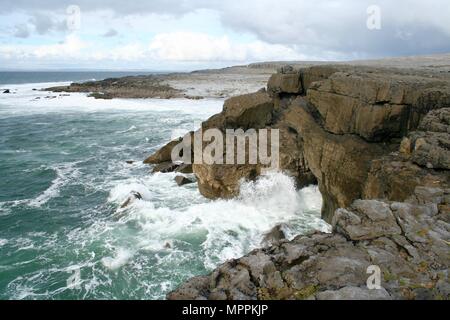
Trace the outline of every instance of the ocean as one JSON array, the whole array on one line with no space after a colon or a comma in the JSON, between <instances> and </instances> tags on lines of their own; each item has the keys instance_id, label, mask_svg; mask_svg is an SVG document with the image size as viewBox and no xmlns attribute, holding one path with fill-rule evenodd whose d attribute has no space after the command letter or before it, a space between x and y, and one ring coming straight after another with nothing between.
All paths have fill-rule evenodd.
<instances>
[{"instance_id":1,"label":"ocean","mask_svg":"<svg viewBox=\"0 0 450 320\"><path fill-rule=\"evenodd\" d=\"M151 174L151 168L141 161L176 136L199 127L201 122L222 109L223 100L186 100L128 99L96 100L81 93L63 95L34 90L79 81L128 75L131 73L73 72L48 73L0 72L0 299L163 299L168 292L190 277L206 274L225 260L239 257L260 246L263 234L278 224L287 223L289 238L314 230L329 231L329 226L320 218L321 196L316 186L297 191L292 179L281 173L271 173L253 182L242 182L240 195L237 199L210 201L201 196L195 184L178 187L174 180L175 174ZM143 195L143 200L135 202L124 210L118 210L133 190ZM12 93L3 93L8 88Z\"/></svg>"}]
</instances>

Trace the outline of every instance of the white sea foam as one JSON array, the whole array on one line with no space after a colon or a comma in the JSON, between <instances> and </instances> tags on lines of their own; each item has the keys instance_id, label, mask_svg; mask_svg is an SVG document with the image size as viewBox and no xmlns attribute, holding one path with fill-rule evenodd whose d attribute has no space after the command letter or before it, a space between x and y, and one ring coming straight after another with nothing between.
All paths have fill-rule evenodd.
<instances>
[{"instance_id":1,"label":"white sea foam","mask_svg":"<svg viewBox=\"0 0 450 320\"><path fill-rule=\"evenodd\" d=\"M205 119L212 115L221 111L223 100L219 99L190 100L186 99L119 99L107 100L97 99L90 97L85 93L74 93L62 94L38 90L53 86L69 85L66 81L65 83L49 83L29 84L13 85L15 94L0 94L0 101L1 108L0 115L5 116L11 115L16 116L34 114L43 114L51 112L56 112L60 113L69 112L93 112L118 110L137 111L153 110L158 112L170 111L178 114L195 115Z\"/></svg>"},{"instance_id":2,"label":"white sea foam","mask_svg":"<svg viewBox=\"0 0 450 320\"><path fill-rule=\"evenodd\" d=\"M109 201L119 204L127 198L131 191L139 191L143 196L143 201L136 201L130 207L126 216L122 218L124 222L131 221L138 224L142 231L139 235L141 249L162 249L168 242L176 243L177 239L205 234L202 244L206 257L204 263L207 268L212 268L220 262L246 254L250 250L260 246L263 234L279 223L288 223L305 221L306 227L327 232L330 228L325 222L321 220L318 214L321 206L321 197L316 187L310 187L298 192L291 178L281 173L271 173L253 182L244 182L241 187L241 192L239 197L233 200L203 201L197 190L185 188L177 188L173 182L173 175L153 175L140 183L136 181L132 181L118 185L110 193ZM300 231L293 228L291 232L291 238ZM159 205L154 199L163 200L163 205Z\"/></svg>"},{"instance_id":3,"label":"white sea foam","mask_svg":"<svg viewBox=\"0 0 450 320\"><path fill-rule=\"evenodd\" d=\"M44 206L73 184L82 185L88 194L98 193L98 203L77 213L84 221L78 225L67 225L54 234L31 232L9 239L6 247L36 255L33 261L22 262L41 265L45 259L55 268L43 267L10 281L7 290L9 298L57 298L66 297L91 298L133 298L160 299L182 279L204 273L228 259L239 257L260 246L263 234L281 222L287 224L286 232L289 238L312 229L329 231L329 226L320 219L321 197L316 186L297 191L292 179L280 173L271 173L254 182L242 182L240 197L232 200L210 201L201 196L195 184L178 187L174 180L175 174L148 174L148 167L139 162L129 165L113 156L97 166L103 170L88 171L76 163L40 167L35 170L53 169L57 177L35 198L0 203L0 215L7 214L17 206ZM0 95L0 116L31 114L118 111L124 110L133 112L117 112L123 117L136 117L135 111L146 110L164 111L164 129L181 129L175 133L181 136L185 126L178 128L178 124L195 119L204 119L221 110L222 100L156 100L152 99L134 100L97 100L78 93L67 96L37 91L31 89L60 84L10 86L18 91L13 95ZM66 287L65 279L57 288L48 289L48 284L70 276L70 272L78 268L82 269L81 277L82 289L73 291ZM124 149L123 145L105 146L97 141L89 143L96 152L94 157L84 159L83 163L97 163L99 154L121 154ZM128 132L138 133L145 129L143 124L135 122L119 128L116 134ZM133 191L139 192L144 199L131 203L126 209L118 209ZM67 128L69 136L79 134ZM49 95L56 95L56 99L44 99ZM144 135L153 135L153 128ZM163 142L152 136L152 141Z\"/></svg>"},{"instance_id":4,"label":"white sea foam","mask_svg":"<svg viewBox=\"0 0 450 320\"><path fill-rule=\"evenodd\" d=\"M8 240L6 239L0 239L0 247L1 247L7 244L8 242Z\"/></svg>"},{"instance_id":5,"label":"white sea foam","mask_svg":"<svg viewBox=\"0 0 450 320\"><path fill-rule=\"evenodd\" d=\"M119 248L116 253L114 257L106 257L102 259L102 262L105 267L109 269L114 271L122 267L123 266L132 258L133 254L131 251L124 248Z\"/></svg>"},{"instance_id":6,"label":"white sea foam","mask_svg":"<svg viewBox=\"0 0 450 320\"><path fill-rule=\"evenodd\" d=\"M127 133L133 131L134 131L138 128L136 126L132 125L131 127L126 130L117 132L121 134L123 133Z\"/></svg>"},{"instance_id":7,"label":"white sea foam","mask_svg":"<svg viewBox=\"0 0 450 320\"><path fill-rule=\"evenodd\" d=\"M40 207L45 204L50 200L58 196L62 187L66 185L69 181L79 175L78 169L76 171L75 164L77 163L68 163L58 166L49 167L55 171L57 175L55 179L51 183L49 187L34 199L29 200L28 205L34 207Z\"/></svg>"}]
</instances>

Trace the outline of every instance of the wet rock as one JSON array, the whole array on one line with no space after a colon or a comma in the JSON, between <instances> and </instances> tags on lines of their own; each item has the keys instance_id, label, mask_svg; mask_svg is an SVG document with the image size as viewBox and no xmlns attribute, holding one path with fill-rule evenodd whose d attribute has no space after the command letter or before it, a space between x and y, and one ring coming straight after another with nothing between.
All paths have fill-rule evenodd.
<instances>
[{"instance_id":1,"label":"wet rock","mask_svg":"<svg viewBox=\"0 0 450 320\"><path fill-rule=\"evenodd\" d=\"M170 162L163 162L154 166L152 173L168 173L173 172L178 169L180 165Z\"/></svg>"},{"instance_id":2,"label":"wet rock","mask_svg":"<svg viewBox=\"0 0 450 320\"><path fill-rule=\"evenodd\" d=\"M183 137L174 140L168 143L158 150L153 154L151 156L144 160L144 164L160 164L170 162L172 162L172 153L173 149L183 143ZM192 144L194 140L192 136L195 133L191 132L190 131L189 135L191 135L191 142ZM191 162L193 162L193 153L191 156ZM192 154L195 148L191 148ZM180 153L180 157L183 156L182 151Z\"/></svg>"},{"instance_id":3,"label":"wet rock","mask_svg":"<svg viewBox=\"0 0 450 320\"><path fill-rule=\"evenodd\" d=\"M175 180L178 186L181 186L194 183L194 181L190 179L183 176L176 176L174 180Z\"/></svg>"},{"instance_id":4,"label":"wet rock","mask_svg":"<svg viewBox=\"0 0 450 320\"><path fill-rule=\"evenodd\" d=\"M193 169L191 164L182 164L174 171L176 172L186 174L191 174L193 173Z\"/></svg>"},{"instance_id":5,"label":"wet rock","mask_svg":"<svg viewBox=\"0 0 450 320\"><path fill-rule=\"evenodd\" d=\"M171 241L166 241L164 245L165 250L166 249L170 249L173 248L173 242Z\"/></svg>"},{"instance_id":6,"label":"wet rock","mask_svg":"<svg viewBox=\"0 0 450 320\"><path fill-rule=\"evenodd\" d=\"M182 140L181 138L179 139L173 140L146 159L144 160L144 164L159 164L163 163L170 162L172 161L171 152L172 154L172 149L179 144Z\"/></svg>"},{"instance_id":7,"label":"wet rock","mask_svg":"<svg viewBox=\"0 0 450 320\"><path fill-rule=\"evenodd\" d=\"M120 207L122 209L126 208L127 207L136 200L142 200L142 196L139 192L133 191L129 193L131 194L130 195L127 199Z\"/></svg>"},{"instance_id":8,"label":"wet rock","mask_svg":"<svg viewBox=\"0 0 450 320\"><path fill-rule=\"evenodd\" d=\"M281 225L277 225L264 235L262 243L265 246L269 246L280 242L281 241L286 239L286 235L284 230L287 226L282 224Z\"/></svg>"},{"instance_id":9,"label":"wet rock","mask_svg":"<svg viewBox=\"0 0 450 320\"><path fill-rule=\"evenodd\" d=\"M135 163L135 161L129 160L127 161L126 162L126 163L131 165Z\"/></svg>"},{"instance_id":10,"label":"wet rock","mask_svg":"<svg viewBox=\"0 0 450 320\"><path fill-rule=\"evenodd\" d=\"M7 89L3 91L4 94L8 94L11 93L10 89Z\"/></svg>"},{"instance_id":11,"label":"wet rock","mask_svg":"<svg viewBox=\"0 0 450 320\"><path fill-rule=\"evenodd\" d=\"M206 288L208 288L209 282L209 277L203 276L192 278L191 280L182 287L179 288L179 290L174 291L168 294L167 297L168 300L205 300L206 296L203 294L207 292ZM208 294L209 296L209 291Z\"/></svg>"}]
</instances>

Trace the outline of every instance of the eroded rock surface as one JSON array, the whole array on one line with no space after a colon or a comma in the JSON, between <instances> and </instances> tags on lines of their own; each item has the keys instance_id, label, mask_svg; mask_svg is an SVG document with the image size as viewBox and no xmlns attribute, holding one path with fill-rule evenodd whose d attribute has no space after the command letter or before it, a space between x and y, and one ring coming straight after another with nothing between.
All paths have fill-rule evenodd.
<instances>
[{"instance_id":1,"label":"eroded rock surface","mask_svg":"<svg viewBox=\"0 0 450 320\"><path fill-rule=\"evenodd\" d=\"M449 265L450 115L450 78L445 74L409 70L343 66L321 66L304 69L283 68L269 80L267 92L263 91L230 99L225 103L224 110L203 123L203 130L215 128L225 133L227 129L280 129L280 170L294 177L299 188L317 182L323 197L322 217L334 226L333 234L318 233L298 237L292 241L282 240L271 247L255 251L243 258L227 262L208 276L193 279L168 295L170 299L430 299L449 298L448 269ZM238 194L240 181L256 179L263 171L264 165L245 165L197 164L192 166L201 193L209 198L231 198ZM371 265L379 265L383 275L383 289L377 291L367 290L367 267Z\"/></svg>"},{"instance_id":2,"label":"eroded rock surface","mask_svg":"<svg viewBox=\"0 0 450 320\"><path fill-rule=\"evenodd\" d=\"M346 207L358 199L386 199L392 201L403 201L410 196L417 186L445 187L449 183L450 149L450 127L449 123L450 95L450 77L399 69L394 71L380 68L341 66L317 66L299 70L291 67L284 67L269 79L268 90L227 99L222 112L202 123L202 130L218 129L225 134L227 129L255 129L272 128L280 130L280 170L296 178L298 188L317 182L324 199L322 214L324 219L330 222L336 209ZM240 181L254 179L263 172L265 166L246 164L227 165L194 164L192 169L198 179L200 193L209 198L231 198L238 195ZM146 163L168 162L171 150L178 141L172 141L148 159Z\"/></svg>"},{"instance_id":3,"label":"eroded rock surface","mask_svg":"<svg viewBox=\"0 0 450 320\"><path fill-rule=\"evenodd\" d=\"M450 229L449 190L418 187L411 198L404 202L393 202L369 200L357 200L348 209L338 209L333 219L333 234L316 233L298 237L291 241L283 241L271 247L257 250L242 258L226 262L207 276L193 278L168 295L168 299L316 299L320 300L339 299L448 299L450 295L450 286L448 278ZM381 270L381 289L371 290L367 287L368 266L378 266Z\"/></svg>"}]
</instances>

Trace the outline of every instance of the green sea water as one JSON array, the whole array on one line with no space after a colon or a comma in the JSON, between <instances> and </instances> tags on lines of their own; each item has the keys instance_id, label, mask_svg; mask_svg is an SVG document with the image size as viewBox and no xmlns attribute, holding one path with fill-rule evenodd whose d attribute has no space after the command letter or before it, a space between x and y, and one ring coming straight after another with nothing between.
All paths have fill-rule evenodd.
<instances>
[{"instance_id":1,"label":"green sea water","mask_svg":"<svg viewBox=\"0 0 450 320\"><path fill-rule=\"evenodd\" d=\"M314 186L297 192L292 179L280 173L271 174L253 183L243 183L240 198L228 201L208 201L200 195L195 184L178 187L174 181L175 174L151 174L151 168L141 161L171 138L198 127L201 121L220 111L223 100L186 101L182 100L123 100L101 101L78 94L48 98L49 93L31 90L48 84L36 84L0 85L0 299L163 299L168 292L190 277L207 273L220 263L245 254L260 245L262 234L279 223L287 223L290 237L313 229L328 230L328 226L320 219L321 196ZM143 198L124 210L119 208L133 190L141 193ZM2 88L12 89L13 94L2 94Z\"/></svg>"}]
</instances>

